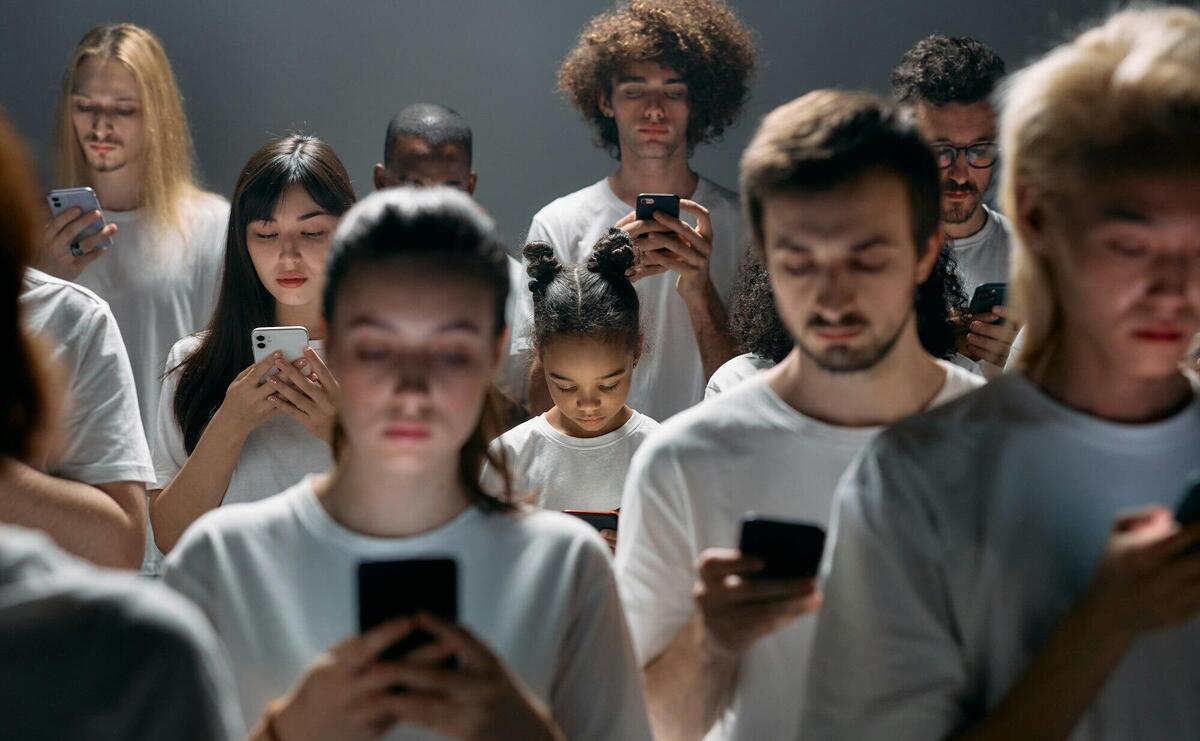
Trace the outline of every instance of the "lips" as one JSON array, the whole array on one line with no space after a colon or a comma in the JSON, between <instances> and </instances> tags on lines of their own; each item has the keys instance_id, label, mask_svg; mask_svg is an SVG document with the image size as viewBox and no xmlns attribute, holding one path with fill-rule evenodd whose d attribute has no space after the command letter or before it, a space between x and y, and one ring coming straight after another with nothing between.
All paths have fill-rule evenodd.
<instances>
[{"instance_id":1,"label":"lips","mask_svg":"<svg viewBox=\"0 0 1200 741\"><path fill-rule=\"evenodd\" d=\"M417 441L427 439L430 435L429 426L425 424L415 423L395 423L385 428L384 432L384 436L390 440L403 441Z\"/></svg>"},{"instance_id":2,"label":"lips","mask_svg":"<svg viewBox=\"0 0 1200 741\"><path fill-rule=\"evenodd\" d=\"M276 278L276 282L281 285L288 288L295 288L300 286L307 282L309 278L302 276L286 276Z\"/></svg>"},{"instance_id":3,"label":"lips","mask_svg":"<svg viewBox=\"0 0 1200 741\"><path fill-rule=\"evenodd\" d=\"M115 145L103 143L92 143L88 146L94 151L100 153L107 153L116 149Z\"/></svg>"},{"instance_id":4,"label":"lips","mask_svg":"<svg viewBox=\"0 0 1200 741\"><path fill-rule=\"evenodd\" d=\"M669 134L669 129L660 127L642 127L637 130L643 134L659 136Z\"/></svg>"},{"instance_id":5,"label":"lips","mask_svg":"<svg viewBox=\"0 0 1200 741\"><path fill-rule=\"evenodd\" d=\"M1180 342L1185 336L1183 331L1172 327L1150 327L1137 330L1133 333L1135 337L1144 341L1172 343Z\"/></svg>"},{"instance_id":6,"label":"lips","mask_svg":"<svg viewBox=\"0 0 1200 741\"><path fill-rule=\"evenodd\" d=\"M819 338L826 341L842 341L852 339L862 333L864 327L860 325L853 326L827 327L819 327L812 330L815 335Z\"/></svg>"}]
</instances>

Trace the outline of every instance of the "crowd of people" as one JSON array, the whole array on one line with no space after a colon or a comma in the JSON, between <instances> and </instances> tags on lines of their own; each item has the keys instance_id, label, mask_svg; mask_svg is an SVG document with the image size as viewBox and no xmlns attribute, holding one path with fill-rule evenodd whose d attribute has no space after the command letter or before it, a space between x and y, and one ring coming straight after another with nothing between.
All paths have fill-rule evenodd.
<instances>
[{"instance_id":1,"label":"crowd of people","mask_svg":"<svg viewBox=\"0 0 1200 741\"><path fill-rule=\"evenodd\" d=\"M471 125L441 103L413 103L393 117L365 198L329 143L308 133L272 138L249 157L227 199L197 183L181 93L160 40L128 22L92 28L69 56L58 103L54 188L90 188L98 206L45 210L23 142L0 116L0 331L11 350L0 415L0 737L302 741L326 739L1200 739L1200 385L1200 11L1166 6L1118 11L1015 72L980 39L935 35L917 41L890 73L891 97L828 88L806 92L763 117L742 156L736 193L693 170L691 156L736 121L751 91L757 55L752 30L721 0L625 0L590 20L559 68L558 86L616 162L616 170L538 210L521 245L505 244L475 194ZM293 354L268 338L306 337Z\"/></svg>"}]
</instances>

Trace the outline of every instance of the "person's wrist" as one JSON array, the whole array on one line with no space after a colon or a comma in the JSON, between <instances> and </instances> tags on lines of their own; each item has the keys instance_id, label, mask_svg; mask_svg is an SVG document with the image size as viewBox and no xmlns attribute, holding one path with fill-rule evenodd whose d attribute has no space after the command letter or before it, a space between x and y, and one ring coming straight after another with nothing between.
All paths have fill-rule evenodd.
<instances>
[{"instance_id":1,"label":"person's wrist","mask_svg":"<svg viewBox=\"0 0 1200 741\"><path fill-rule=\"evenodd\" d=\"M702 612L698 611L692 625L692 641L699 649L709 663L718 665L736 663L740 657L741 652L722 641L719 635L711 629Z\"/></svg>"},{"instance_id":2,"label":"person's wrist","mask_svg":"<svg viewBox=\"0 0 1200 741\"><path fill-rule=\"evenodd\" d=\"M1124 645L1133 641L1141 629L1136 619L1127 608L1128 601L1123 599L1100 582L1092 586L1077 603L1074 611L1076 616L1085 628L1095 634L1098 639L1114 645Z\"/></svg>"},{"instance_id":3,"label":"person's wrist","mask_svg":"<svg viewBox=\"0 0 1200 741\"><path fill-rule=\"evenodd\" d=\"M243 429L237 416L231 413L224 403L216 410L205 431L211 430L219 439L236 446L243 445L250 431Z\"/></svg>"},{"instance_id":4,"label":"person's wrist","mask_svg":"<svg viewBox=\"0 0 1200 741\"><path fill-rule=\"evenodd\" d=\"M692 276L681 275L677 282L676 290L691 310L707 310L711 301L717 294L714 286L707 271Z\"/></svg>"},{"instance_id":5,"label":"person's wrist","mask_svg":"<svg viewBox=\"0 0 1200 741\"><path fill-rule=\"evenodd\" d=\"M288 704L285 698L280 698L271 702L267 707L263 717L263 738L267 741L295 741L294 737L281 729L283 722L282 717L288 708Z\"/></svg>"}]
</instances>

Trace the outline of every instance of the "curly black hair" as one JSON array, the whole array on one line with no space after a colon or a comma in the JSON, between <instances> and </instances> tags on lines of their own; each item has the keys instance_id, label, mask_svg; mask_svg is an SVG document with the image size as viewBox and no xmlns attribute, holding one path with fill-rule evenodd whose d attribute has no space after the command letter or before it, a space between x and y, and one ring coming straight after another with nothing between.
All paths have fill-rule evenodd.
<instances>
[{"instance_id":1,"label":"curly black hair","mask_svg":"<svg viewBox=\"0 0 1200 741\"><path fill-rule=\"evenodd\" d=\"M748 97L757 54L752 34L732 10L719 0L630 0L592 19L562 63L557 76L558 88L596 129L598 143L616 157L620 156L616 122L600 109L601 96L611 95L612 79L627 64L642 61L656 61L680 74L687 84L690 109L687 136L689 153L697 145L718 139L739 114Z\"/></svg>"},{"instance_id":2,"label":"curly black hair","mask_svg":"<svg viewBox=\"0 0 1200 741\"><path fill-rule=\"evenodd\" d=\"M597 242L586 265L565 265L560 262L550 244L538 241L527 243L523 249L534 310L534 346L539 351L556 335L596 336L624 343L635 356L640 354L642 339L640 323L640 303L636 290L626 275L635 262L636 253L629 234L620 229L612 228Z\"/></svg>"},{"instance_id":3,"label":"curly black hair","mask_svg":"<svg viewBox=\"0 0 1200 741\"><path fill-rule=\"evenodd\" d=\"M921 40L907 52L891 74L891 85L894 98L900 103L913 103L923 101L938 106L950 103L971 104L988 98L1005 74L1005 63L990 47L973 38L932 35Z\"/></svg>"},{"instance_id":4,"label":"curly black hair","mask_svg":"<svg viewBox=\"0 0 1200 741\"><path fill-rule=\"evenodd\" d=\"M744 259L735 280L730 311L730 327L739 352L754 354L778 364L795 346L792 337L780 318L775 304L767 270L750 252ZM959 276L956 258L948 246L943 246L929 278L917 287L914 306L918 336L924 349L935 358L948 359L957 353L957 328L950 318L956 314L960 316L966 313L968 300Z\"/></svg>"}]
</instances>

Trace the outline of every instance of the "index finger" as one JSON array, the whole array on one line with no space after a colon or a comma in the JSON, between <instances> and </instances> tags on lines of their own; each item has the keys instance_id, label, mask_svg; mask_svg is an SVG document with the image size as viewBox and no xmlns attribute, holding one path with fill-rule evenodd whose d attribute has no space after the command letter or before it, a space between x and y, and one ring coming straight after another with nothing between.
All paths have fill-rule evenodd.
<instances>
[{"instance_id":1,"label":"index finger","mask_svg":"<svg viewBox=\"0 0 1200 741\"><path fill-rule=\"evenodd\" d=\"M60 232L70 223L83 214L82 209L77 206L73 206L54 216L47 222L46 231L50 233L56 234Z\"/></svg>"},{"instance_id":2,"label":"index finger","mask_svg":"<svg viewBox=\"0 0 1200 741\"><path fill-rule=\"evenodd\" d=\"M709 210L697 202L687 199L680 199L680 208L697 216L698 221L696 229L708 240L712 241L713 235Z\"/></svg>"},{"instance_id":3,"label":"index finger","mask_svg":"<svg viewBox=\"0 0 1200 741\"><path fill-rule=\"evenodd\" d=\"M636 211L631 211L614 224L615 227L620 228L625 228L625 226L637 220Z\"/></svg>"},{"instance_id":4,"label":"index finger","mask_svg":"<svg viewBox=\"0 0 1200 741\"><path fill-rule=\"evenodd\" d=\"M493 653L462 627L429 613L421 613L416 618L416 624L434 636L437 640L453 650L453 654L458 655L465 665L478 667L489 665L494 662Z\"/></svg>"},{"instance_id":5,"label":"index finger","mask_svg":"<svg viewBox=\"0 0 1200 741\"><path fill-rule=\"evenodd\" d=\"M728 576L749 574L761 570L764 566L761 560L755 557L746 555L735 549L723 549L711 548L705 550L701 555L697 567L700 578L707 583L721 583Z\"/></svg>"},{"instance_id":6,"label":"index finger","mask_svg":"<svg viewBox=\"0 0 1200 741\"><path fill-rule=\"evenodd\" d=\"M305 357L308 361L312 370L316 373L318 381L324 386L328 387L329 382L333 380L333 375L315 349L310 346L305 348L304 353Z\"/></svg>"},{"instance_id":7,"label":"index finger","mask_svg":"<svg viewBox=\"0 0 1200 741\"><path fill-rule=\"evenodd\" d=\"M348 660L360 666L364 666L376 660L379 655L390 646L407 636L415 627L413 619L408 617L399 617L382 623L350 640L348 650L350 654Z\"/></svg>"}]
</instances>

